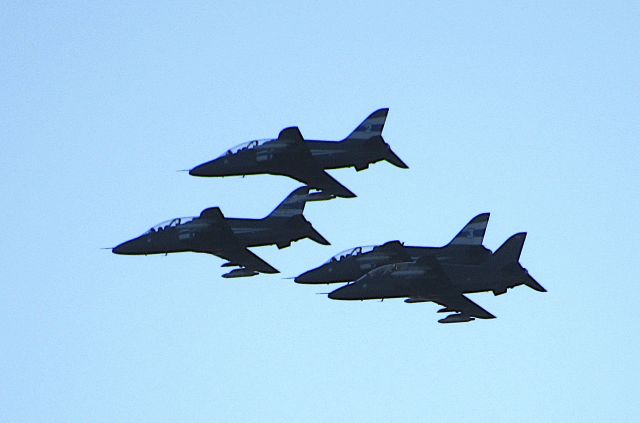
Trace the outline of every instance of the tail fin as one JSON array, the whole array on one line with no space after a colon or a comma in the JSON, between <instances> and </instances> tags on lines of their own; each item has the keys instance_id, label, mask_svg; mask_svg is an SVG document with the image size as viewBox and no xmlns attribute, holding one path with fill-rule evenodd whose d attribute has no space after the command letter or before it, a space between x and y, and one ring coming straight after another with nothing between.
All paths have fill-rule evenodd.
<instances>
[{"instance_id":1,"label":"tail fin","mask_svg":"<svg viewBox=\"0 0 640 423\"><path fill-rule=\"evenodd\" d=\"M384 140L382 136L382 132L385 124L389 109L383 108L375 111L366 118L345 140L351 140L370 141L378 148L382 149L382 155L380 158L400 168L408 169L408 166L393 152L388 144ZM357 166L356 169L361 170Z\"/></svg>"},{"instance_id":2,"label":"tail fin","mask_svg":"<svg viewBox=\"0 0 640 423\"><path fill-rule=\"evenodd\" d=\"M302 215L307 201L321 201L334 198L336 197L323 192L309 193L311 188L307 186L304 186L292 191L266 218L290 218L298 215Z\"/></svg>"},{"instance_id":3,"label":"tail fin","mask_svg":"<svg viewBox=\"0 0 640 423\"><path fill-rule=\"evenodd\" d=\"M310 187L304 186L292 191L266 218L290 218L294 216L302 214L309 196Z\"/></svg>"},{"instance_id":4,"label":"tail fin","mask_svg":"<svg viewBox=\"0 0 640 423\"><path fill-rule=\"evenodd\" d=\"M298 214L287 219L282 219L278 222L281 228L279 232L281 238L274 243L281 249L288 247L292 242L304 238L308 238L322 245L330 245L330 242L320 234L302 214Z\"/></svg>"},{"instance_id":5,"label":"tail fin","mask_svg":"<svg viewBox=\"0 0 640 423\"><path fill-rule=\"evenodd\" d=\"M527 234L523 232L513 235L493 254L496 265L502 267L502 271L509 275L512 279L513 285L507 285L507 287L523 284L539 292L547 292L545 288L537 282L519 262L521 253Z\"/></svg>"},{"instance_id":6,"label":"tail fin","mask_svg":"<svg viewBox=\"0 0 640 423\"><path fill-rule=\"evenodd\" d=\"M389 109L387 108L383 108L373 112L345 139L356 139L365 140L377 136L381 136Z\"/></svg>"},{"instance_id":7,"label":"tail fin","mask_svg":"<svg viewBox=\"0 0 640 423\"><path fill-rule=\"evenodd\" d=\"M490 213L482 213L471 219L463 229L452 239L448 245L478 246L482 245L487 225L490 217Z\"/></svg>"},{"instance_id":8,"label":"tail fin","mask_svg":"<svg viewBox=\"0 0 640 423\"><path fill-rule=\"evenodd\" d=\"M513 235L499 247L493 255L495 263L499 265L504 265L517 264L519 260L527 234L526 232L522 232Z\"/></svg>"}]
</instances>

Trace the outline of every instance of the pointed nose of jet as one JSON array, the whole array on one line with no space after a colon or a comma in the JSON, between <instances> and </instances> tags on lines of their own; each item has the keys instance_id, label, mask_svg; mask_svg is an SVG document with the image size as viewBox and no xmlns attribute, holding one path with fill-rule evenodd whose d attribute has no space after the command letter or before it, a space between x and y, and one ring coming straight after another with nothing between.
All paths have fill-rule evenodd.
<instances>
[{"instance_id":1,"label":"pointed nose of jet","mask_svg":"<svg viewBox=\"0 0 640 423\"><path fill-rule=\"evenodd\" d=\"M323 276L325 272L321 271L317 268L309 271L305 272L298 276L294 278L294 282L301 284L312 284L327 283L327 278Z\"/></svg>"},{"instance_id":2,"label":"pointed nose of jet","mask_svg":"<svg viewBox=\"0 0 640 423\"><path fill-rule=\"evenodd\" d=\"M115 254L123 255L127 255L138 254L137 250L135 240L131 240L120 244L112 249L112 252Z\"/></svg>"},{"instance_id":3,"label":"pointed nose of jet","mask_svg":"<svg viewBox=\"0 0 640 423\"><path fill-rule=\"evenodd\" d=\"M360 295L361 288L356 284L350 284L345 286L344 286L335 290L328 294L328 298L336 300L355 300L362 299L362 295Z\"/></svg>"},{"instance_id":4,"label":"pointed nose of jet","mask_svg":"<svg viewBox=\"0 0 640 423\"><path fill-rule=\"evenodd\" d=\"M218 158L205 163L199 165L189 170L189 174L193 176L207 177L210 176L226 176L224 158Z\"/></svg>"}]
</instances>

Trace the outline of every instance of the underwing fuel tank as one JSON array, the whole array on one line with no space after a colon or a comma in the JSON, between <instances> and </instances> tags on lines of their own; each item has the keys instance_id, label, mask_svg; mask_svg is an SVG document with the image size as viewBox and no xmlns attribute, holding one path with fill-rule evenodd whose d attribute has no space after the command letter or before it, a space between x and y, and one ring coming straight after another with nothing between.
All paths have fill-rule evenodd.
<instances>
[{"instance_id":1,"label":"underwing fuel tank","mask_svg":"<svg viewBox=\"0 0 640 423\"><path fill-rule=\"evenodd\" d=\"M235 269L227 273L222 275L223 278L232 278L247 277L254 276L259 274L259 272L250 269L244 268L238 268L240 269Z\"/></svg>"},{"instance_id":2,"label":"underwing fuel tank","mask_svg":"<svg viewBox=\"0 0 640 423\"><path fill-rule=\"evenodd\" d=\"M410 304L417 303L428 302L431 300L421 298L417 298L413 297L412 298L408 298L403 301L406 303Z\"/></svg>"},{"instance_id":3,"label":"underwing fuel tank","mask_svg":"<svg viewBox=\"0 0 640 423\"><path fill-rule=\"evenodd\" d=\"M452 323L467 322L475 320L473 317L465 316L464 314L458 313L460 314L453 314L449 315L442 319L438 320L439 323Z\"/></svg>"}]
</instances>

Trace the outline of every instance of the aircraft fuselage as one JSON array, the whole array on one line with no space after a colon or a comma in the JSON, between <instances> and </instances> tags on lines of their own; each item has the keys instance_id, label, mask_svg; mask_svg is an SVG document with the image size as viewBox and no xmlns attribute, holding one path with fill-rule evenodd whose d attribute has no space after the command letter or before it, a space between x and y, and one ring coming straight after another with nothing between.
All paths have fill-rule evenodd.
<instances>
[{"instance_id":1,"label":"aircraft fuselage","mask_svg":"<svg viewBox=\"0 0 640 423\"><path fill-rule=\"evenodd\" d=\"M205 220L199 219L180 225L146 232L145 234L116 246L112 251L117 254L135 255L163 254L181 252L194 252L213 253L217 251L222 251L238 243L244 247L251 247L275 244L282 247L305 237L305 233L302 229L301 224L290 223L285 227L280 223L267 219L250 219L228 218L225 220L233 234L232 238L227 229Z\"/></svg>"},{"instance_id":2,"label":"aircraft fuselage","mask_svg":"<svg viewBox=\"0 0 640 423\"><path fill-rule=\"evenodd\" d=\"M446 293L472 293L498 290L519 285L529 276L525 269L518 265L512 268L498 268L489 262L479 265L453 264L442 264L441 266L447 278L433 271L430 267L419 265L415 263L399 263L385 266L368 273L353 283L340 288L334 291L329 295L331 299L350 300L381 299L388 298L433 298Z\"/></svg>"},{"instance_id":3,"label":"aircraft fuselage","mask_svg":"<svg viewBox=\"0 0 640 423\"><path fill-rule=\"evenodd\" d=\"M339 141L305 140L304 144L308 151L302 150L294 146L284 145L275 141L258 146L227 154L198 166L190 170L190 174L196 176L235 176L259 174L269 174L289 176L297 173L298 168L304 170L308 165L307 159L309 153L316 164L323 169L330 169L343 168L352 166L359 170L365 169L368 165L385 159L387 146L380 136L365 140L354 139Z\"/></svg>"},{"instance_id":4,"label":"aircraft fuselage","mask_svg":"<svg viewBox=\"0 0 640 423\"><path fill-rule=\"evenodd\" d=\"M295 278L296 283L313 284L348 282L355 281L372 270L385 265L396 263L416 260L422 257L433 256L441 263L461 263L473 265L478 265L491 256L491 251L482 246L472 247L465 246L431 247L403 246L406 257L379 249L359 255L335 258L317 268L309 270Z\"/></svg>"}]
</instances>

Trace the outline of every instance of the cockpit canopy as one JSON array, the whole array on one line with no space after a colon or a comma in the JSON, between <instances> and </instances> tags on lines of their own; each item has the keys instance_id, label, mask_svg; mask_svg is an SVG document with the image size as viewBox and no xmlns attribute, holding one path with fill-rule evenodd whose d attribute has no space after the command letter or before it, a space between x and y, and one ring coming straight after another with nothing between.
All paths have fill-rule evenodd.
<instances>
[{"instance_id":1,"label":"cockpit canopy","mask_svg":"<svg viewBox=\"0 0 640 423\"><path fill-rule=\"evenodd\" d=\"M228 150L219 157L223 157L227 155L232 155L244 150L254 149L268 142L274 141L276 139L266 138L262 139L254 140L240 144Z\"/></svg>"},{"instance_id":2,"label":"cockpit canopy","mask_svg":"<svg viewBox=\"0 0 640 423\"><path fill-rule=\"evenodd\" d=\"M326 263L328 263L342 260L346 258L368 253L374 250L378 246L372 245L366 246L361 246L346 250L331 257Z\"/></svg>"},{"instance_id":3,"label":"cockpit canopy","mask_svg":"<svg viewBox=\"0 0 640 423\"><path fill-rule=\"evenodd\" d=\"M162 222L154 226L146 232L148 233L161 231L170 228L178 226L192 221L198 218L196 217L180 217Z\"/></svg>"}]
</instances>

